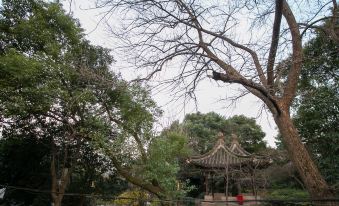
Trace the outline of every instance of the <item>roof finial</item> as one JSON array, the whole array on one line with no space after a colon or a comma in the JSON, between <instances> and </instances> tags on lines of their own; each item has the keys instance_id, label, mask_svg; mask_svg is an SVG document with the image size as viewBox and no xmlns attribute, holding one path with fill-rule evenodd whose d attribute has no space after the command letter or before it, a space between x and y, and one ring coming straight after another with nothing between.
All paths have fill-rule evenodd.
<instances>
[{"instance_id":1,"label":"roof finial","mask_svg":"<svg viewBox=\"0 0 339 206\"><path fill-rule=\"evenodd\" d=\"M238 143L239 144L238 138L236 134L232 133L231 137L232 135L232 143Z\"/></svg>"},{"instance_id":2,"label":"roof finial","mask_svg":"<svg viewBox=\"0 0 339 206\"><path fill-rule=\"evenodd\" d=\"M217 135L218 137L218 139L219 143L221 140L224 144L224 134L221 132L220 131Z\"/></svg>"}]
</instances>

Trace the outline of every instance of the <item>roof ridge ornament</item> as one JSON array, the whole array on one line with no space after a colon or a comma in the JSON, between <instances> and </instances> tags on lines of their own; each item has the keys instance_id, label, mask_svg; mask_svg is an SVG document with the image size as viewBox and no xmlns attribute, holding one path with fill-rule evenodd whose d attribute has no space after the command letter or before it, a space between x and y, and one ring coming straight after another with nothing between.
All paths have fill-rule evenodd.
<instances>
[{"instance_id":1,"label":"roof ridge ornament","mask_svg":"<svg viewBox=\"0 0 339 206\"><path fill-rule=\"evenodd\" d=\"M222 140L224 143L224 134L222 132L218 132L218 135L217 133L218 140Z\"/></svg>"},{"instance_id":2,"label":"roof ridge ornament","mask_svg":"<svg viewBox=\"0 0 339 206\"><path fill-rule=\"evenodd\" d=\"M224 148L226 147L225 145L225 141L224 134L222 132L218 132L217 137L217 141L214 147L215 149L211 149L213 150L217 149L215 148L220 148L220 147Z\"/></svg>"},{"instance_id":3,"label":"roof ridge ornament","mask_svg":"<svg viewBox=\"0 0 339 206\"><path fill-rule=\"evenodd\" d=\"M231 134L232 140L232 145L234 143L239 145L239 139L237 135L233 133Z\"/></svg>"}]
</instances>

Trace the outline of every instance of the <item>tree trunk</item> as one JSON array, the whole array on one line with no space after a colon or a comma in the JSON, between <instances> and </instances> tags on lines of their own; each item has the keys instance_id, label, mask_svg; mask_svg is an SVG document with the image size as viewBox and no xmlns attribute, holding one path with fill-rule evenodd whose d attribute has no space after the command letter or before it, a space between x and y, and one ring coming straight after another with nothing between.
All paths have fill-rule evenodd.
<instances>
[{"instance_id":1,"label":"tree trunk","mask_svg":"<svg viewBox=\"0 0 339 206\"><path fill-rule=\"evenodd\" d=\"M52 146L51 153L52 153L50 169L51 179L51 194L53 206L61 206L62 200L64 196L64 194L70 178L70 169L65 167L66 168L62 168L61 172L61 176L62 177L58 178L55 159L56 153L54 144L52 144ZM65 159L67 159L67 151L65 154Z\"/></svg>"},{"instance_id":2,"label":"tree trunk","mask_svg":"<svg viewBox=\"0 0 339 206\"><path fill-rule=\"evenodd\" d=\"M61 202L60 198L55 198L57 199L53 198L51 199L53 199L52 202L53 202L52 205L55 206L61 206Z\"/></svg>"},{"instance_id":3,"label":"tree trunk","mask_svg":"<svg viewBox=\"0 0 339 206\"><path fill-rule=\"evenodd\" d=\"M313 199L333 198L333 193L323 178L314 162L306 149L299 136L298 132L293 123L290 117L288 112L281 110L281 114L275 116L275 121L280 131L285 145L291 159L296 168L300 175L308 191Z\"/></svg>"}]
</instances>

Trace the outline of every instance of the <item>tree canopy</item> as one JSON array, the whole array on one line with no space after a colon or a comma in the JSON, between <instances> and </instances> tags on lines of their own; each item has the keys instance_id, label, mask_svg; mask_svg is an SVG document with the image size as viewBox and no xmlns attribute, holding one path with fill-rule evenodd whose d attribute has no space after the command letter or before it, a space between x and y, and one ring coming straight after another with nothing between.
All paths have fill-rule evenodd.
<instances>
[{"instance_id":1,"label":"tree canopy","mask_svg":"<svg viewBox=\"0 0 339 206\"><path fill-rule=\"evenodd\" d=\"M339 181L339 177L337 172L339 168L339 163L336 155L339 151L339 132L338 128L339 120L339 56L338 58L339 47L336 42L319 33L317 37L308 42L304 48L305 62L301 75L301 79L299 84L297 100L294 107L295 113L294 120L303 140L313 155L325 177L331 185L337 185Z\"/></svg>"},{"instance_id":2,"label":"tree canopy","mask_svg":"<svg viewBox=\"0 0 339 206\"><path fill-rule=\"evenodd\" d=\"M193 149L195 153L201 154L205 153L211 149L214 145L216 141L218 132L223 132L226 137L226 143L231 143L231 134L236 134L242 147L249 152L253 153L258 152L266 148L266 142L264 141L265 133L262 131L260 126L256 124L255 119L246 117L242 115L238 116L234 116L229 118L224 117L216 113L212 112L204 114L198 112L198 113L187 114L184 119L182 123L174 122L169 128L169 130L178 131L182 131L188 136L189 140L189 145Z\"/></svg>"},{"instance_id":3,"label":"tree canopy","mask_svg":"<svg viewBox=\"0 0 339 206\"><path fill-rule=\"evenodd\" d=\"M85 39L78 22L64 12L60 4L41 1L28 0L24 1L2 1L0 20L1 31L0 66L0 96L1 126L2 138L33 138L37 141L47 142L48 153L44 160L49 162L49 176L52 200L55 205L60 205L71 178L76 173L81 176L81 172L77 169L87 167L95 162L99 161L102 166L107 166L106 170L116 171L123 176L128 174L122 172L120 164L126 164L126 160L132 160L145 155L144 146L151 137L153 124L160 112L146 90L139 83L129 84L111 71L110 66L113 60L109 50L98 46L93 46ZM104 173L99 168L85 175L95 175ZM84 186L89 184L94 178L88 177L84 181ZM128 148L131 141L137 146ZM108 158L97 158L100 153ZM37 158L35 164L40 164Z\"/></svg>"}]
</instances>

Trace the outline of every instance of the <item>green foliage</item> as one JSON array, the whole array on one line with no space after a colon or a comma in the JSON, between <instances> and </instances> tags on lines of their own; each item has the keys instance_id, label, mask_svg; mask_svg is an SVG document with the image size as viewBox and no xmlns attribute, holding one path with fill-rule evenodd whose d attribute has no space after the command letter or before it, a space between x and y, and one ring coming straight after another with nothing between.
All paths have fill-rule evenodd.
<instances>
[{"instance_id":1,"label":"green foliage","mask_svg":"<svg viewBox=\"0 0 339 206\"><path fill-rule=\"evenodd\" d=\"M339 152L339 90L339 55L338 57L339 48L338 44L319 34L316 38L308 42L304 50L305 60L304 67L301 74L301 80L299 85L298 98L294 108L296 111L294 118L295 123L300 133L302 139L318 164L321 171L325 178L331 185L339 185L339 175L337 171L339 170L339 159L336 157Z\"/></svg>"},{"instance_id":2,"label":"green foliage","mask_svg":"<svg viewBox=\"0 0 339 206\"><path fill-rule=\"evenodd\" d=\"M247 150L248 152L252 153L259 152L264 149L266 148L266 142L262 139L265 137L265 133L264 133L259 125L257 125L254 118L249 118L242 115L238 116L234 116L230 118L227 120L227 124L228 130L232 131L240 138L240 142L243 148Z\"/></svg>"},{"instance_id":3,"label":"green foliage","mask_svg":"<svg viewBox=\"0 0 339 206\"><path fill-rule=\"evenodd\" d=\"M232 133L237 134L240 142L243 147L250 152L256 153L266 149L266 144L263 139L265 135L262 131L260 127L256 124L254 119L243 116L235 116L228 119L212 112L206 114L196 113L186 115L182 123L176 121L167 129L163 131L163 134L174 132L185 134L188 147L192 149L192 155L201 154L205 153L213 147L216 142L218 132L223 132L226 137L225 141L228 146L231 142L231 137ZM188 171L193 171L197 169L192 165L186 164L182 161L180 162L180 171L177 178L184 182L189 180L187 185L190 189L190 195L195 197L203 192L204 188L198 173L188 175Z\"/></svg>"},{"instance_id":4,"label":"green foliage","mask_svg":"<svg viewBox=\"0 0 339 206\"><path fill-rule=\"evenodd\" d=\"M266 197L267 199L282 200L299 199L308 199L309 197L309 195L307 191L298 189L286 188L284 189L275 189L271 191L269 191Z\"/></svg>"},{"instance_id":5,"label":"green foliage","mask_svg":"<svg viewBox=\"0 0 339 206\"><path fill-rule=\"evenodd\" d=\"M226 137L226 143L230 143L232 133L236 134L239 138L239 141L244 148L246 150L250 152L258 152L266 147L266 143L263 139L265 135L259 126L258 126L253 118L248 118L242 115L232 117L228 119L217 114L213 112L205 114L198 113L186 115L181 126L183 131L185 131L190 138L190 146L192 146L195 152L201 154L206 152L212 148L215 143L217 136L217 132L223 132Z\"/></svg>"},{"instance_id":6,"label":"green foliage","mask_svg":"<svg viewBox=\"0 0 339 206\"><path fill-rule=\"evenodd\" d=\"M8 138L0 140L0 184L36 189L46 191L50 190L50 144L47 139L38 139L33 136L24 138ZM72 180L68 188L68 192L73 193L82 193L87 194L92 193L106 195L118 194L127 188L127 183L117 177L117 174L110 171L111 166L109 160L104 156L94 153L92 148L83 144L82 152L84 153L77 166L73 169ZM50 195L46 193L33 193L28 191L12 189L7 189L4 202L10 205L16 203L18 204L40 206L50 204ZM63 205L73 205L80 201L82 197L72 196L66 196ZM102 174L109 173L109 176L103 178ZM95 187L91 186L94 181Z\"/></svg>"},{"instance_id":7,"label":"green foliage","mask_svg":"<svg viewBox=\"0 0 339 206\"><path fill-rule=\"evenodd\" d=\"M131 135L131 133L142 133L146 137L150 133L154 119L159 112L155 105L154 101L149 98L149 93L138 84L129 84L109 71L109 67L113 60L107 49L90 45L83 37L82 31L75 20L66 15L59 4L28 0L23 2L15 1L3 1L0 22L6 32L2 32L3 37L0 69L2 75L0 79L0 96L1 114L5 118L11 118L17 125L25 120L33 127L44 127L56 131L65 132L66 127L73 127L78 135L90 139L98 140L111 135L112 129L124 135ZM55 49L58 54L48 49L50 44L60 45ZM43 38L32 35L24 36L28 34L41 35L48 35ZM19 30L23 32L13 32Z\"/></svg>"},{"instance_id":8,"label":"green foliage","mask_svg":"<svg viewBox=\"0 0 339 206\"><path fill-rule=\"evenodd\" d=\"M116 200L114 200L113 204L117 206L123 206L128 205L133 206L137 206L145 204L146 200L149 199L147 193L144 192L140 190L130 190L132 191L127 191L119 195L118 199Z\"/></svg>"},{"instance_id":9,"label":"green foliage","mask_svg":"<svg viewBox=\"0 0 339 206\"><path fill-rule=\"evenodd\" d=\"M15 48L30 56L42 53L48 54L56 60L64 58L64 52L71 50L75 44L78 44L82 36L81 30L78 24L70 16L66 15L61 6L56 3L47 3L43 1L29 0L19 1L3 0L2 4L0 20L0 27L3 32L1 34L1 51L4 52L10 48Z\"/></svg>"},{"instance_id":10,"label":"green foliage","mask_svg":"<svg viewBox=\"0 0 339 206\"><path fill-rule=\"evenodd\" d=\"M199 113L195 113L186 115L181 126L190 138L190 143L194 151L201 154L206 152L212 148L215 143L217 137L217 133L221 131L225 132L224 128L225 126L225 119L221 116L213 112L205 114Z\"/></svg>"},{"instance_id":11,"label":"green foliage","mask_svg":"<svg viewBox=\"0 0 339 206\"><path fill-rule=\"evenodd\" d=\"M33 166L42 164L43 168L49 170L51 151L50 145L54 145L57 151L58 170L62 165L73 168L72 181L68 189L73 192L97 192L106 193L98 188L94 189L90 187L93 180L99 182L102 187L108 188L112 192L118 192L127 186L113 178L111 182L122 185L115 188L109 187L102 182L101 174L108 172L115 175L114 169L108 156L104 153L108 148L115 153L116 158L121 157L121 162L125 164L132 164L124 162L125 150L121 149L129 143L131 137L137 134L143 143L149 141L152 131L152 127L156 117L160 112L144 87L138 84L129 84L111 72L109 67L113 60L108 49L91 45L84 37L82 30L76 20L66 14L60 4L33 0L15 1L3 0L0 12L0 81L0 112L2 137L9 141L13 138L30 138L41 141L48 145L48 149L44 152L45 164L40 158L30 159ZM41 145L37 143L36 147L19 148L20 150L34 153L43 149ZM3 184L17 184L4 175ZM132 151L127 151L129 159L138 158ZM9 168L8 163L1 160L0 164L4 165ZM14 161L23 161L25 157L21 156ZM2 168L6 174L11 171ZM64 160L66 152L69 157ZM25 166L18 164L20 168Z\"/></svg>"},{"instance_id":12,"label":"green foliage","mask_svg":"<svg viewBox=\"0 0 339 206\"><path fill-rule=\"evenodd\" d=\"M317 37L309 41L306 45L304 49L305 61L303 69L301 72L301 77L299 86L300 92L307 92L303 90L310 89L315 89L322 86L329 87L333 89L338 89L339 85L338 67L339 63L339 59L338 54L339 48L338 44L323 36L320 33Z\"/></svg>"},{"instance_id":13,"label":"green foliage","mask_svg":"<svg viewBox=\"0 0 339 206\"><path fill-rule=\"evenodd\" d=\"M168 132L157 138L153 139L149 147L148 157L149 157L145 166L145 178L151 182L155 181L166 191L166 195L173 198L183 195L192 188L188 188L185 182L180 182L177 178L177 174L180 168L179 164L179 160L189 156L190 152L187 143L187 137L179 133L172 132Z\"/></svg>"}]
</instances>

